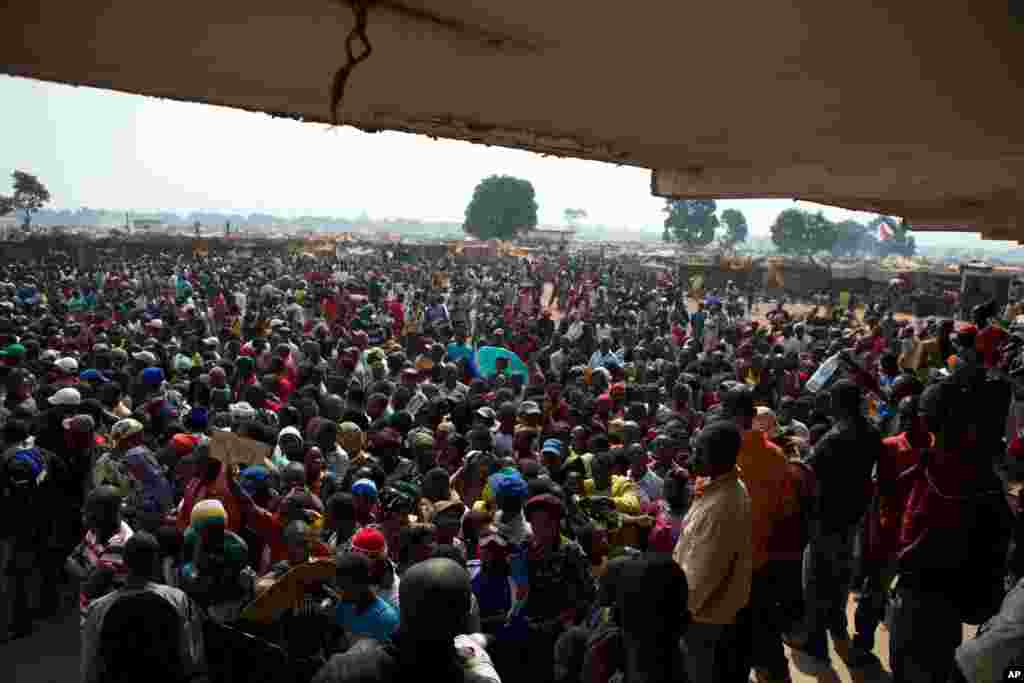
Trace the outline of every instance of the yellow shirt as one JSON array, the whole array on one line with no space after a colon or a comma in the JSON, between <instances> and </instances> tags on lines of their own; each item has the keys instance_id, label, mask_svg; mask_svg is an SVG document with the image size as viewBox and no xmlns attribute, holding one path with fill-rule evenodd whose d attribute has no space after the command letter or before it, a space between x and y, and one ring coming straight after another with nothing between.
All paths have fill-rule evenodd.
<instances>
[{"instance_id":1,"label":"yellow shirt","mask_svg":"<svg viewBox=\"0 0 1024 683\"><path fill-rule=\"evenodd\" d=\"M640 511L640 503L637 484L627 477L613 475L608 497L613 501L618 512L630 515L638 515ZM590 497L595 495L595 484L593 479L585 479L584 484L584 495Z\"/></svg>"}]
</instances>

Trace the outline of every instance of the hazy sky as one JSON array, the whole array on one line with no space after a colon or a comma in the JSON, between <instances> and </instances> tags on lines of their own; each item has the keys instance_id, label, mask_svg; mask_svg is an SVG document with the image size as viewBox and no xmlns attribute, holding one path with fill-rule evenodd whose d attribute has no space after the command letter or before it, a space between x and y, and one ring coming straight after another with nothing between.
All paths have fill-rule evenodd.
<instances>
[{"instance_id":1,"label":"hazy sky","mask_svg":"<svg viewBox=\"0 0 1024 683\"><path fill-rule=\"evenodd\" d=\"M634 227L661 227L663 200L651 196L649 171L588 161L545 158L532 153L396 133L368 134L352 129L300 123L247 112L0 76L0 101L4 102L4 140L0 148L0 174L18 168L38 175L52 193L51 207L139 210L204 210L247 213L262 211L286 216L309 215L355 216L364 210L373 218L397 217L460 221L477 181L490 174L510 174L529 179L535 186L542 224L561 224L564 208L584 208L591 223ZM754 233L765 235L778 212L794 204L786 200L719 201L720 209L731 205L744 211ZM870 216L824 206L829 218L855 217L866 221Z\"/></svg>"}]
</instances>

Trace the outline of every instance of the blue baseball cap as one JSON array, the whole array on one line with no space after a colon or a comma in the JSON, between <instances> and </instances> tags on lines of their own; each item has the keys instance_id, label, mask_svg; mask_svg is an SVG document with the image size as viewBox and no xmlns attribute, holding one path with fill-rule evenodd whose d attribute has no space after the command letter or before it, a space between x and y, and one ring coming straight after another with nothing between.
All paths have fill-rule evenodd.
<instances>
[{"instance_id":1,"label":"blue baseball cap","mask_svg":"<svg viewBox=\"0 0 1024 683\"><path fill-rule=\"evenodd\" d=\"M192 408L186 417L186 424L194 429L201 431L207 428L209 420L209 413L205 408L198 406Z\"/></svg>"},{"instance_id":2,"label":"blue baseball cap","mask_svg":"<svg viewBox=\"0 0 1024 683\"><path fill-rule=\"evenodd\" d=\"M352 486L352 494L372 498L377 498L378 494L377 486L375 482L369 479L359 479Z\"/></svg>"},{"instance_id":3,"label":"blue baseball cap","mask_svg":"<svg viewBox=\"0 0 1024 683\"><path fill-rule=\"evenodd\" d=\"M516 498L525 499L528 493L528 484L519 472L506 472L502 471L490 476L488 482L494 495L497 500Z\"/></svg>"},{"instance_id":4,"label":"blue baseball cap","mask_svg":"<svg viewBox=\"0 0 1024 683\"><path fill-rule=\"evenodd\" d=\"M270 481L269 482L270 473L269 469L261 465L253 465L246 468L240 472L240 483L242 488L251 495L269 487Z\"/></svg>"},{"instance_id":5,"label":"blue baseball cap","mask_svg":"<svg viewBox=\"0 0 1024 683\"><path fill-rule=\"evenodd\" d=\"M151 386L157 386L163 383L165 378L162 368L156 367L150 367L143 370L142 377L143 384Z\"/></svg>"},{"instance_id":6,"label":"blue baseball cap","mask_svg":"<svg viewBox=\"0 0 1024 683\"><path fill-rule=\"evenodd\" d=\"M560 440L556 439L548 439L543 442L542 453L552 453L560 456L562 451L562 444Z\"/></svg>"},{"instance_id":7,"label":"blue baseball cap","mask_svg":"<svg viewBox=\"0 0 1024 683\"><path fill-rule=\"evenodd\" d=\"M111 381L96 369L87 369L80 374L79 379L82 381L107 383Z\"/></svg>"}]
</instances>

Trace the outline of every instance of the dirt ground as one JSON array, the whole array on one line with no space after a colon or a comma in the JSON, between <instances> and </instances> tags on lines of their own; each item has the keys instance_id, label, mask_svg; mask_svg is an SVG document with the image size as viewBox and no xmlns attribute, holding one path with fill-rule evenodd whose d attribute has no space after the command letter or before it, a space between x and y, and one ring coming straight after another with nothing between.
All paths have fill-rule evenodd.
<instances>
[{"instance_id":1,"label":"dirt ground","mask_svg":"<svg viewBox=\"0 0 1024 683\"><path fill-rule=\"evenodd\" d=\"M806 673L800 669L800 658L795 656L787 649L793 683L833 683L837 681L844 683L878 683L892 681L889 665L889 635L885 626L881 624L876 631L875 646L874 652L883 665L884 670L867 676L863 671L851 672L841 660L830 641L830 650L832 669L818 674ZM855 606L855 602L852 594L848 606L848 620L852 628ZM977 627L964 625L963 636L965 640L974 637Z\"/></svg>"}]
</instances>

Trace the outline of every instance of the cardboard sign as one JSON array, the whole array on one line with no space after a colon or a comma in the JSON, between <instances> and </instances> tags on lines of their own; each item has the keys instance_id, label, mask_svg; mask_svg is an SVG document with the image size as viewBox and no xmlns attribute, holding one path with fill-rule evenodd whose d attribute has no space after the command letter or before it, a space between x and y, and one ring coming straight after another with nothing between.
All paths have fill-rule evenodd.
<instances>
[{"instance_id":1,"label":"cardboard sign","mask_svg":"<svg viewBox=\"0 0 1024 683\"><path fill-rule=\"evenodd\" d=\"M900 365L903 369L915 371L920 369L926 365L930 355L934 353L938 353L940 349L939 340L934 338L922 340L914 340L914 346L912 351L900 355Z\"/></svg>"},{"instance_id":2,"label":"cardboard sign","mask_svg":"<svg viewBox=\"0 0 1024 683\"><path fill-rule=\"evenodd\" d=\"M245 438L231 432L216 431L211 435L209 448L210 456L230 467L236 465L243 468L253 465L261 465L273 468L270 459L274 449L269 445L251 439Z\"/></svg>"},{"instance_id":3,"label":"cardboard sign","mask_svg":"<svg viewBox=\"0 0 1024 683\"><path fill-rule=\"evenodd\" d=\"M334 580L337 565L333 559L325 558L317 558L307 563L294 567L277 579L260 579L256 585L257 598L247 606L241 615L242 619L262 623L272 623L286 612L302 602L303 596L313 588Z\"/></svg>"}]
</instances>

